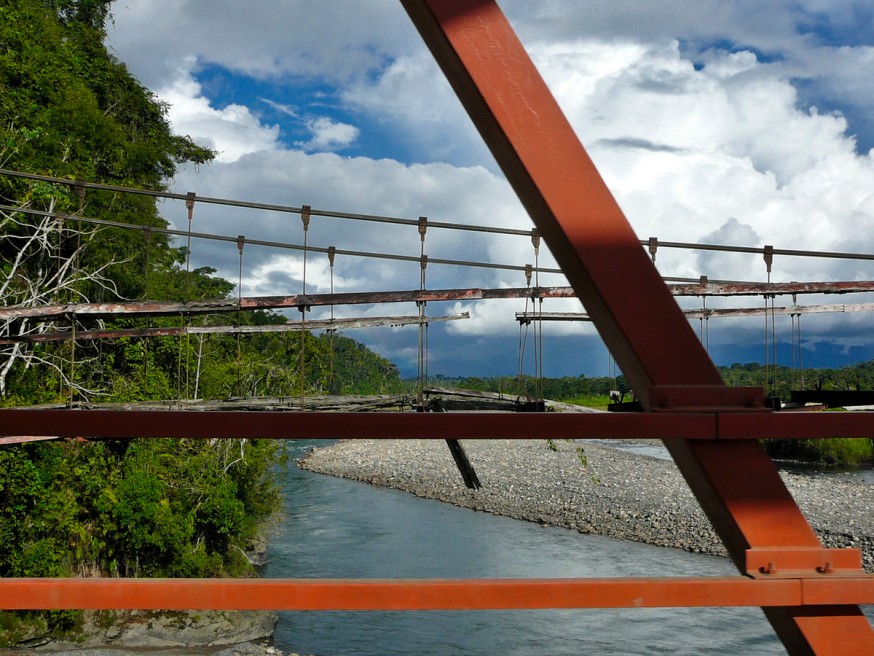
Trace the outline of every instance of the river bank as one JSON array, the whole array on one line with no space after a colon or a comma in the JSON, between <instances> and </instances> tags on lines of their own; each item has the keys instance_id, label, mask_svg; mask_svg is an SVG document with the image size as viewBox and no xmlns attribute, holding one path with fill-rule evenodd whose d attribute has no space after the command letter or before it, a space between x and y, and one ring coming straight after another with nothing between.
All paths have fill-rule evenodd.
<instances>
[{"instance_id":1,"label":"river bank","mask_svg":"<svg viewBox=\"0 0 874 656\"><path fill-rule=\"evenodd\" d=\"M444 442L417 440L353 440L314 450L298 462L303 469L393 488L467 508L553 526L705 554L725 555L725 550L672 461L631 453L599 444L559 441L549 445L545 440L464 440L463 445L484 487L478 490L466 489ZM862 549L865 571L874 572L874 488L852 474L782 473L784 480L821 540L827 547L852 547Z\"/></svg>"}]
</instances>

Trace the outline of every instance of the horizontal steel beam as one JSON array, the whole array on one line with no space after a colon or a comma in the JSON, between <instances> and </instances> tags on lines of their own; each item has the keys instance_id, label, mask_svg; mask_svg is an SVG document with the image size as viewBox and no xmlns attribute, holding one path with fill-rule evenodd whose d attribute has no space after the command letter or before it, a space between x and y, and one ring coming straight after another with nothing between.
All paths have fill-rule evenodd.
<instances>
[{"instance_id":1,"label":"horizontal steel beam","mask_svg":"<svg viewBox=\"0 0 874 656\"><path fill-rule=\"evenodd\" d=\"M713 412L597 413L441 413L375 412L354 413L277 411L247 412L222 411L206 412L172 410L60 410L0 409L0 435L114 438L150 437L312 439L583 439L746 440L775 438L796 439L874 436L874 413Z\"/></svg>"},{"instance_id":2,"label":"horizontal steel beam","mask_svg":"<svg viewBox=\"0 0 874 656\"><path fill-rule=\"evenodd\" d=\"M755 580L740 576L714 577L558 579L433 579L421 580L223 579L0 579L0 609L90 609L231 610L463 610L540 609L781 606L803 606L809 604L874 603L874 578L829 579L826 574L809 583L807 579ZM804 594L810 584L810 596Z\"/></svg>"}]
</instances>

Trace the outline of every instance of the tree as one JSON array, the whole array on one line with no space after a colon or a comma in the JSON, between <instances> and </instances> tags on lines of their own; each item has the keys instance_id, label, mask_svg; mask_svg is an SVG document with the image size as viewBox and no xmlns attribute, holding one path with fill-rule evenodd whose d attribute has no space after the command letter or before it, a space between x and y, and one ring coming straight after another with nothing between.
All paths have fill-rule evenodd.
<instances>
[{"instance_id":1,"label":"tree","mask_svg":"<svg viewBox=\"0 0 874 656\"><path fill-rule=\"evenodd\" d=\"M48 213L34 216L12 211L0 211L0 234L4 234L3 247L0 251L0 304L7 306L36 306L50 303L87 301L82 290L87 287L100 289L116 296L117 291L114 281L105 275L107 270L118 262L110 261L88 272L77 266L88 243L97 237L99 230L73 225L52 215L56 199L48 198ZM86 388L78 384L69 376L57 349L33 348L24 341L0 346L0 397L7 396L7 379L14 366L19 363L26 369L41 365L51 368L64 382L68 388L76 388L81 395L87 392ZM25 318L18 320L6 319L0 326L0 340L44 334L56 328L52 324Z\"/></svg>"},{"instance_id":2,"label":"tree","mask_svg":"<svg viewBox=\"0 0 874 656\"><path fill-rule=\"evenodd\" d=\"M38 443L0 450L0 577L84 574L178 576L249 575L253 569L241 551L279 503L274 468L283 458L276 440L149 440ZM103 28L111 3L98 0L8 0L0 5L0 166L56 178L160 190L181 162L209 162L212 152L170 132L165 107L104 49ZM157 231L86 227L83 217L107 219L149 228L165 228L153 197L84 188L0 175L0 302L7 305L140 299L179 300L228 297L235 287L208 267L186 270L186 253ZM289 394L300 382L297 365L304 347L307 393L330 389L329 339L304 333L302 339L273 335L215 335L202 342L167 337L96 342L0 343L0 403L24 405L57 400L62 386L111 400L165 399L187 391L191 372L196 394L218 399L234 393ZM386 389L398 382L394 366L351 340L336 337L339 381L348 390ZM59 329L48 322L16 320L0 324L0 340ZM177 320L117 318L106 322L107 328L169 325ZM241 324L282 322L281 314L240 313ZM70 364L90 357L94 366L72 370ZM95 327L94 320L76 319L75 330ZM204 322L228 322L224 317L205 317Z\"/></svg>"},{"instance_id":3,"label":"tree","mask_svg":"<svg viewBox=\"0 0 874 656\"><path fill-rule=\"evenodd\" d=\"M0 163L4 168L90 181L160 189L181 162L208 162L214 154L183 137L173 135L166 119L166 108L106 51L102 40L111 2L96 0L11 0L0 7ZM0 302L7 304L42 304L59 301L96 301L142 297L150 274L142 275L148 266L173 276L173 265L179 262L178 252L163 235L153 234L146 249L141 234L115 229L89 229L50 217L53 212L70 213L86 210L90 216L154 227L166 227L153 198L100 192L78 195L70 187L0 177L0 200L5 206L47 213L30 215L4 209L0 215ZM0 396L7 396L10 375L26 379L33 368L49 367L48 386L57 393L62 385L82 392L99 390L99 381L79 382L70 377L68 361L88 357L82 347L28 346L18 343L0 348ZM51 330L48 324L29 321L7 322L0 330L0 338Z\"/></svg>"}]
</instances>

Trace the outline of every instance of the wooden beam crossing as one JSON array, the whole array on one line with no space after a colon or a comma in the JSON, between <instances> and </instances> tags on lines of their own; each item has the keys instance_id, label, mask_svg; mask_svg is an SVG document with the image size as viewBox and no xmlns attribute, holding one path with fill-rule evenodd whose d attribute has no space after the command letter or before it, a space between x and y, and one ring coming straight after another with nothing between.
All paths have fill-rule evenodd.
<instances>
[{"instance_id":1,"label":"wooden beam crossing","mask_svg":"<svg viewBox=\"0 0 874 656\"><path fill-rule=\"evenodd\" d=\"M874 311L874 304L834 304L830 305L821 305L801 306L797 305L782 307L731 308L683 309L684 315L690 319L704 319L734 317L747 317L771 315L788 316L807 314L832 313L849 313ZM592 322L590 315L583 313L561 312L529 312L515 312L516 321L525 323L533 321L568 322Z\"/></svg>"},{"instance_id":2,"label":"wooden beam crossing","mask_svg":"<svg viewBox=\"0 0 874 656\"><path fill-rule=\"evenodd\" d=\"M156 301L50 304L38 306L10 306L0 308L0 320L68 318L72 315L97 317L134 315L153 316L175 316L272 309L371 304L468 301L535 298L577 298L573 288L564 286L503 288L469 288L430 290L411 290L254 297L244 297L240 299L220 299L182 302ZM841 294L874 292L874 281L845 282L757 283L701 283L668 285L667 289L673 296L763 296L821 294Z\"/></svg>"},{"instance_id":3,"label":"wooden beam crossing","mask_svg":"<svg viewBox=\"0 0 874 656\"><path fill-rule=\"evenodd\" d=\"M467 312L450 315L425 317L424 321L419 316L403 316L348 318L339 318L324 320L294 321L278 324L247 326L184 326L105 330L67 330L49 333L14 336L0 339L0 345L24 343L98 339L142 338L151 337L208 334L253 334L299 332L303 330L334 330L389 326L398 326L437 323L467 319L471 316Z\"/></svg>"}]
</instances>

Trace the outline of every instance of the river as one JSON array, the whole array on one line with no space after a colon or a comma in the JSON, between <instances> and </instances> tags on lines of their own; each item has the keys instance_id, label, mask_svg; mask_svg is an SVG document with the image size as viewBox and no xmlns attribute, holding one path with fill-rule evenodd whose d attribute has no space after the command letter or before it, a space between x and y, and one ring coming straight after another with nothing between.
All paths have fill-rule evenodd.
<instances>
[{"instance_id":1,"label":"river","mask_svg":"<svg viewBox=\"0 0 874 656\"><path fill-rule=\"evenodd\" d=\"M264 577L382 578L483 577L567 577L721 575L736 573L726 559L633 543L489 515L353 481L305 472L290 464L284 476L285 517L282 525L271 538ZM545 611L310 612L281 612L275 636L275 645L284 651L318 656L415 654L420 656L470 654L501 656L584 654L637 655L664 654L785 654L759 609L735 609L680 609ZM320 442L290 442L290 458L299 458Z\"/></svg>"}]
</instances>

